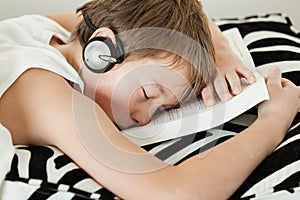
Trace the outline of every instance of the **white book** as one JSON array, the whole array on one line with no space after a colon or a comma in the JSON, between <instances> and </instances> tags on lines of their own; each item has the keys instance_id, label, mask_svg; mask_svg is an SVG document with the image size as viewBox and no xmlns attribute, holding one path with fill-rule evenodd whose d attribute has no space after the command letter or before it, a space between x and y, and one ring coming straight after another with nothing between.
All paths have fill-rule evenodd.
<instances>
[{"instance_id":1,"label":"white book","mask_svg":"<svg viewBox=\"0 0 300 200\"><path fill-rule=\"evenodd\" d=\"M258 80L253 84L249 85L245 79L241 79L243 91L239 95L235 96L230 100L226 102L220 102L212 107L206 107L202 101L197 99L191 101L177 109L174 109L163 112L153 118L150 123L144 126L136 127L128 129L122 131L125 136L133 142L140 146L154 143L176 138L195 133L211 129L221 125L226 122L234 118L263 101L269 98L268 92L265 83L264 78L260 76L257 72L254 72ZM227 38L233 51L244 63L247 66L253 71L255 71L254 63L250 54L237 28L234 28L223 32Z\"/></svg>"}]
</instances>

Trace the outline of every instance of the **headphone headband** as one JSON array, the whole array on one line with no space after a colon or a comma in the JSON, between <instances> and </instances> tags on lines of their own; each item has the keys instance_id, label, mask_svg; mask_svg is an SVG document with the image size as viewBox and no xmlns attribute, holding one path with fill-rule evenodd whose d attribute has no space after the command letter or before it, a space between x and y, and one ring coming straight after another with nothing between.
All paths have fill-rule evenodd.
<instances>
[{"instance_id":1,"label":"headphone headband","mask_svg":"<svg viewBox=\"0 0 300 200\"><path fill-rule=\"evenodd\" d=\"M87 26L91 31L95 32L97 29L97 27L92 23L90 19L86 13L81 14L83 15L83 18Z\"/></svg>"}]
</instances>

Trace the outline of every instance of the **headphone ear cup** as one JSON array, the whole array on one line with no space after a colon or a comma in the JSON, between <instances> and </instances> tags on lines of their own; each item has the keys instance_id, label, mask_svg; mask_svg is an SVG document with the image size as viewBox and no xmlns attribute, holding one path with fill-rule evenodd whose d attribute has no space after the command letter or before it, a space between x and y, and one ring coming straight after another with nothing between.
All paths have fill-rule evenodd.
<instances>
[{"instance_id":1,"label":"headphone ear cup","mask_svg":"<svg viewBox=\"0 0 300 200\"><path fill-rule=\"evenodd\" d=\"M117 52L111 40L112 39L100 37L95 37L88 41L88 42L84 47L82 55L84 63L88 69L96 73L103 73L107 71L114 66L114 65L117 61Z\"/></svg>"}]
</instances>

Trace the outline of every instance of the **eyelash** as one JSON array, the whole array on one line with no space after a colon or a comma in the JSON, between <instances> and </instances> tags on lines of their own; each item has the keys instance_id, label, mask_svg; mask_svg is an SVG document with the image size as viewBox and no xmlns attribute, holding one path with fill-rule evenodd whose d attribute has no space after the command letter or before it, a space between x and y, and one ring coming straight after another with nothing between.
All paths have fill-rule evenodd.
<instances>
[{"instance_id":1,"label":"eyelash","mask_svg":"<svg viewBox=\"0 0 300 200\"><path fill-rule=\"evenodd\" d=\"M149 99L150 98L147 94L144 88L142 86L142 89L145 99Z\"/></svg>"}]
</instances>

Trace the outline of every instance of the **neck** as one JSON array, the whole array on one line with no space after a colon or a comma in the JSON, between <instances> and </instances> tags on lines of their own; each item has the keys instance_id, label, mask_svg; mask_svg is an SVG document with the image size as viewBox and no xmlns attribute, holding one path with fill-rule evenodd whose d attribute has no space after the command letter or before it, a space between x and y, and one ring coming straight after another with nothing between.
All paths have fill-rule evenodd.
<instances>
[{"instance_id":1,"label":"neck","mask_svg":"<svg viewBox=\"0 0 300 200\"><path fill-rule=\"evenodd\" d=\"M82 52L82 48L78 40L76 40L66 44L61 44L51 45L53 46L60 51L70 65L78 72L80 71L82 61L82 57L81 52Z\"/></svg>"}]
</instances>

